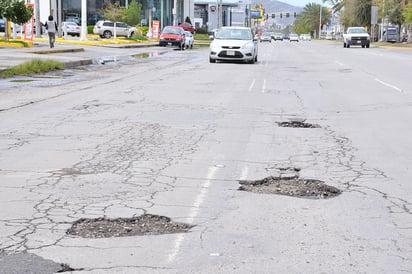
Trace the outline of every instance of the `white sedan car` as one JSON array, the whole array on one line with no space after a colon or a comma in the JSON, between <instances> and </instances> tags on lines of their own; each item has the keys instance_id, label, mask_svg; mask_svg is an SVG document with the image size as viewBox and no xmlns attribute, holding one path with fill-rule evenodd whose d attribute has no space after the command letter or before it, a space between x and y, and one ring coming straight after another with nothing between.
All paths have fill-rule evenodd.
<instances>
[{"instance_id":1,"label":"white sedan car","mask_svg":"<svg viewBox=\"0 0 412 274\"><path fill-rule=\"evenodd\" d=\"M210 45L209 52L209 59L210 63L214 63L217 61L241 61L253 64L253 63L257 62L258 56L258 40L254 38L251 28L247 27L222 27L216 34L215 38Z\"/></svg>"},{"instance_id":2,"label":"white sedan car","mask_svg":"<svg viewBox=\"0 0 412 274\"><path fill-rule=\"evenodd\" d=\"M189 31L184 31L185 35L185 46L188 50L189 48L192 49L193 47L194 42L194 38L193 34Z\"/></svg>"}]
</instances>

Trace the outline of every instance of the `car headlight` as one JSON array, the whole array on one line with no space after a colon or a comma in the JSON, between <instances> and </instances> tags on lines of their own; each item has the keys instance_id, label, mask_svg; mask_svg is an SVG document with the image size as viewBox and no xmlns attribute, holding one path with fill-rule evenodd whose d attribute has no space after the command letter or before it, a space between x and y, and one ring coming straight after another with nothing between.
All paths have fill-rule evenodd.
<instances>
[{"instance_id":1,"label":"car headlight","mask_svg":"<svg viewBox=\"0 0 412 274\"><path fill-rule=\"evenodd\" d=\"M220 48L219 46L213 43L210 45L210 51L214 52L218 52Z\"/></svg>"},{"instance_id":2,"label":"car headlight","mask_svg":"<svg viewBox=\"0 0 412 274\"><path fill-rule=\"evenodd\" d=\"M247 42L249 43L245 43L241 48L241 49L248 50L253 50L254 46L254 43L252 42Z\"/></svg>"}]
</instances>

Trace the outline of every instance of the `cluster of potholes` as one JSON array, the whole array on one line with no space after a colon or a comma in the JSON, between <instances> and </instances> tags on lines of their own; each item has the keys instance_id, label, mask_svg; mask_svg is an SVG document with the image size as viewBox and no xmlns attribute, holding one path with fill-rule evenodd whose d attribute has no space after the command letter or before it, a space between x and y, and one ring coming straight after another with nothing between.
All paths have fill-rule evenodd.
<instances>
[{"instance_id":1,"label":"cluster of potholes","mask_svg":"<svg viewBox=\"0 0 412 274\"><path fill-rule=\"evenodd\" d=\"M149 214L145 214L137 217L108 219L110 218L82 218L73 223L72 227L66 231L66 234L79 237L88 238L102 238L167 234L180 233L187 233L194 225L184 223L173 222L169 217ZM326 199L335 197L343 192L335 187L326 184L322 181L313 179L302 179L299 175L300 169L295 167L288 167L286 168L279 168L280 176L270 176L260 180L240 180L238 190L262 194L272 194L283 195L300 198L317 199ZM307 128L321 128L316 124L305 123L304 121L291 121L289 122L278 122L279 127ZM59 264L60 269L56 272L64 272L80 270L72 268L66 264Z\"/></svg>"}]
</instances>

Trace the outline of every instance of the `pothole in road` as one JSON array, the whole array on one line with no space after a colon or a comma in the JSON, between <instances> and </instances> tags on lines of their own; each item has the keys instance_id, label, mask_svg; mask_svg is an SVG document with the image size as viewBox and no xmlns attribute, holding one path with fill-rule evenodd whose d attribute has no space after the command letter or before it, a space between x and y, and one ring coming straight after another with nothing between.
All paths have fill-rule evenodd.
<instances>
[{"instance_id":1,"label":"pothole in road","mask_svg":"<svg viewBox=\"0 0 412 274\"><path fill-rule=\"evenodd\" d=\"M335 187L327 185L323 181L310 179L301 179L297 176L283 177L268 177L264 179L255 181L247 180L239 181L240 185L239 190L243 191L247 191L255 193L268 194L275 194L284 195L301 198L320 199L325 199L335 197L341 194L341 190Z\"/></svg>"},{"instance_id":2,"label":"pothole in road","mask_svg":"<svg viewBox=\"0 0 412 274\"><path fill-rule=\"evenodd\" d=\"M287 121L283 122L275 122L277 123L279 127L283 127L300 128L320 128L320 125L308 123L300 121Z\"/></svg>"},{"instance_id":3,"label":"pothole in road","mask_svg":"<svg viewBox=\"0 0 412 274\"><path fill-rule=\"evenodd\" d=\"M187 232L194 226L189 224L174 222L169 218L164 216L145 214L139 217L110 219L104 218L100 218L92 219L84 218L77 220L66 233L70 235L78 236L86 238L99 238L120 237L131 236L154 235L181 233Z\"/></svg>"}]
</instances>

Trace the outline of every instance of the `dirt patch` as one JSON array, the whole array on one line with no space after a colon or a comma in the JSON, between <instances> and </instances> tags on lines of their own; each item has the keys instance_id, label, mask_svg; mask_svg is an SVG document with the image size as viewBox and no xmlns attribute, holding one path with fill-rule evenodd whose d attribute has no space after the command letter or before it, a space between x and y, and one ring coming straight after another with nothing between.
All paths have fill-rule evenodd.
<instances>
[{"instance_id":1,"label":"dirt patch","mask_svg":"<svg viewBox=\"0 0 412 274\"><path fill-rule=\"evenodd\" d=\"M300 128L320 128L320 125L303 122L297 121L291 121L287 122L275 122L277 123L279 127L283 127Z\"/></svg>"},{"instance_id":2,"label":"dirt patch","mask_svg":"<svg viewBox=\"0 0 412 274\"><path fill-rule=\"evenodd\" d=\"M327 185L323 182L319 180L307 179L300 179L296 176L293 177L286 178L278 177L268 177L262 180L252 181L239 181L240 185L239 190L243 191L247 191L255 193L270 194L274 194L285 195L294 197L316 199L325 199L334 197L342 193L338 188L331 186Z\"/></svg>"},{"instance_id":3,"label":"dirt patch","mask_svg":"<svg viewBox=\"0 0 412 274\"><path fill-rule=\"evenodd\" d=\"M138 217L109 219L105 218L89 219L85 218L77 220L66 233L70 235L78 236L86 238L99 238L118 237L142 235L154 235L178 233L188 232L193 226L188 224L173 222L169 217L147 214Z\"/></svg>"}]
</instances>

